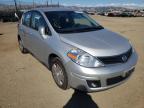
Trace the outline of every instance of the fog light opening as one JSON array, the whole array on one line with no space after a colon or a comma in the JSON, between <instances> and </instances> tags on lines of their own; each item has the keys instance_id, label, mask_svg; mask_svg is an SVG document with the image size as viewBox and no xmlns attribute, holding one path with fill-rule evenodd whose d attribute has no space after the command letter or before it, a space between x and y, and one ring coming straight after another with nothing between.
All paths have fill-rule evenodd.
<instances>
[{"instance_id":1,"label":"fog light opening","mask_svg":"<svg viewBox=\"0 0 144 108\"><path fill-rule=\"evenodd\" d=\"M91 88L96 88L101 87L101 85L100 80L90 81L91 80L87 81L88 86Z\"/></svg>"},{"instance_id":2,"label":"fog light opening","mask_svg":"<svg viewBox=\"0 0 144 108\"><path fill-rule=\"evenodd\" d=\"M91 85L94 89L95 88L98 86L94 83L91 83Z\"/></svg>"}]
</instances>

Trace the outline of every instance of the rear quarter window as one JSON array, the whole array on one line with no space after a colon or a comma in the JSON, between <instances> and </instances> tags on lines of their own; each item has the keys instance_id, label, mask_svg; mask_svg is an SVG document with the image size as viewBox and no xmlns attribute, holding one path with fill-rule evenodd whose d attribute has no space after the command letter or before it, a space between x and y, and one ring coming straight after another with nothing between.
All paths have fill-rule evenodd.
<instances>
[{"instance_id":1,"label":"rear quarter window","mask_svg":"<svg viewBox=\"0 0 144 108\"><path fill-rule=\"evenodd\" d=\"M26 12L28 13L25 13L22 20L22 24L28 27L30 27L31 17L31 12Z\"/></svg>"}]
</instances>

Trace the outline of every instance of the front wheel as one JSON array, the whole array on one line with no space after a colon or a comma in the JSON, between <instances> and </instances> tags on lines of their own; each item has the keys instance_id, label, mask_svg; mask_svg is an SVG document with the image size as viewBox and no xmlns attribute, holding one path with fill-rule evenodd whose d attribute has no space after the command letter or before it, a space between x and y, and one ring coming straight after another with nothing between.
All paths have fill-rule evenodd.
<instances>
[{"instance_id":1,"label":"front wheel","mask_svg":"<svg viewBox=\"0 0 144 108\"><path fill-rule=\"evenodd\" d=\"M61 89L66 90L68 86L68 78L64 67L60 59L61 58L55 57L56 58L52 59L51 68L53 79L54 77L55 82Z\"/></svg>"}]
</instances>

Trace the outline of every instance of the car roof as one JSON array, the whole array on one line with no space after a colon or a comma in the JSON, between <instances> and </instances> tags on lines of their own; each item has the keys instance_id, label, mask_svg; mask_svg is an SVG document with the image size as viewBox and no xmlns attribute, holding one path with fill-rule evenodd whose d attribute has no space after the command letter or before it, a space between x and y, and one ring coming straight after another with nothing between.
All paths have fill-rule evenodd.
<instances>
[{"instance_id":1,"label":"car roof","mask_svg":"<svg viewBox=\"0 0 144 108\"><path fill-rule=\"evenodd\" d=\"M76 10L64 7L46 7L44 8L36 8L31 10L43 11L42 12L57 11L74 11Z\"/></svg>"}]
</instances>

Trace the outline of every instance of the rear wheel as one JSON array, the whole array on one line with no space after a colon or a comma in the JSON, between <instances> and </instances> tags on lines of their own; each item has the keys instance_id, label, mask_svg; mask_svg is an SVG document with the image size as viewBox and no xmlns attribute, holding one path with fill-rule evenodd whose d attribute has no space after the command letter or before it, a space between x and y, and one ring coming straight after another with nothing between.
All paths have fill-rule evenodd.
<instances>
[{"instance_id":1,"label":"rear wheel","mask_svg":"<svg viewBox=\"0 0 144 108\"><path fill-rule=\"evenodd\" d=\"M28 53L27 49L25 48L24 48L22 40L19 38L18 39L19 47L20 51L24 54Z\"/></svg>"},{"instance_id":2,"label":"rear wheel","mask_svg":"<svg viewBox=\"0 0 144 108\"><path fill-rule=\"evenodd\" d=\"M55 81L55 82L61 89L66 90L68 86L68 80L66 72L64 67L60 59L61 58L56 57L52 59L51 66L52 75Z\"/></svg>"}]
</instances>

